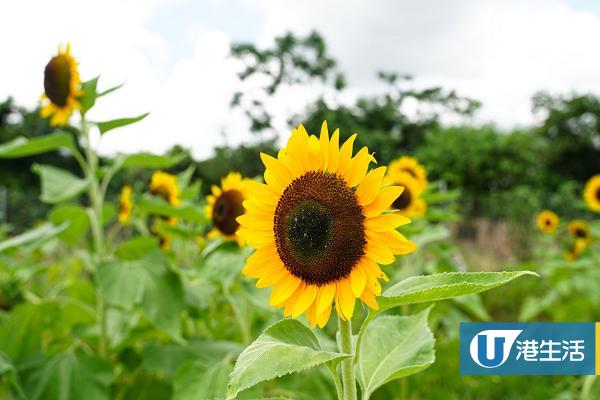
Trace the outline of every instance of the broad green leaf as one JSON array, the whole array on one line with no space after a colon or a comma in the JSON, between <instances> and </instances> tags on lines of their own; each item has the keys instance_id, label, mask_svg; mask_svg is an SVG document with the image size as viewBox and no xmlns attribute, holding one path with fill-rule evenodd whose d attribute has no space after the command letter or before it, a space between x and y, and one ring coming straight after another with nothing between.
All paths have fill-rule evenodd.
<instances>
[{"instance_id":1,"label":"broad green leaf","mask_svg":"<svg viewBox=\"0 0 600 400\"><path fill-rule=\"evenodd\" d=\"M180 315L185 307L183 288L178 275L173 272L160 254L152 252L147 258L133 261L115 261L106 263L100 266L97 272L98 285L106 297L109 303L129 309L135 305L139 305L145 314L154 324L168 333L177 340L181 339Z\"/></svg>"},{"instance_id":2,"label":"broad green leaf","mask_svg":"<svg viewBox=\"0 0 600 400\"><path fill-rule=\"evenodd\" d=\"M105 400L109 398L110 390L110 385L113 379L112 366L105 361L78 351L68 350L52 357L41 369L34 371L23 378L25 390L30 400L58 399L65 400Z\"/></svg>"},{"instance_id":3,"label":"broad green leaf","mask_svg":"<svg viewBox=\"0 0 600 400\"><path fill-rule=\"evenodd\" d=\"M377 300L381 311L402 305L437 301L485 291L507 283L523 275L538 275L530 271L513 271L511 272L452 272L412 277L404 280L394 285L384 292Z\"/></svg>"},{"instance_id":4,"label":"broad green leaf","mask_svg":"<svg viewBox=\"0 0 600 400\"><path fill-rule=\"evenodd\" d=\"M116 91L124 86L124 84L121 84L114 86L104 91L97 94L97 97L101 97L109 94Z\"/></svg>"},{"instance_id":5,"label":"broad green leaf","mask_svg":"<svg viewBox=\"0 0 600 400\"><path fill-rule=\"evenodd\" d=\"M35 164L32 170L39 175L41 180L41 200L47 203L53 204L72 199L81 194L88 186L88 181L77 177L70 172L50 165L45 165Z\"/></svg>"},{"instance_id":6,"label":"broad green leaf","mask_svg":"<svg viewBox=\"0 0 600 400\"><path fill-rule=\"evenodd\" d=\"M123 159L123 167L131 167L155 169L163 169L171 167L178 164L186 158L186 154L182 153L174 155L156 155L149 153L142 153L126 155L122 155Z\"/></svg>"},{"instance_id":7,"label":"broad green leaf","mask_svg":"<svg viewBox=\"0 0 600 400\"><path fill-rule=\"evenodd\" d=\"M11 141L0 145L0 158L17 158L30 156L52 151L62 148L73 150L75 147L71 134L63 131L59 131L51 134L29 139L24 137L18 137Z\"/></svg>"},{"instance_id":8,"label":"broad green leaf","mask_svg":"<svg viewBox=\"0 0 600 400\"><path fill-rule=\"evenodd\" d=\"M219 399L225 398L229 375L232 371L232 367L229 360L227 359L209 365L199 362L186 363L178 369L173 382L174 390L173 400Z\"/></svg>"},{"instance_id":9,"label":"broad green leaf","mask_svg":"<svg viewBox=\"0 0 600 400\"><path fill-rule=\"evenodd\" d=\"M183 219L184 220L192 222L203 222L205 219L205 215L202 209L198 206L185 205L179 206L172 206L163 199L156 196L145 195L140 198L137 204L139 210L147 214L161 216L170 216Z\"/></svg>"},{"instance_id":10,"label":"broad green leaf","mask_svg":"<svg viewBox=\"0 0 600 400\"><path fill-rule=\"evenodd\" d=\"M123 260L135 260L143 258L153 251L158 249L158 243L156 238L150 237L143 237L139 236L131 239L120 244L115 253L117 257Z\"/></svg>"},{"instance_id":11,"label":"broad green leaf","mask_svg":"<svg viewBox=\"0 0 600 400\"><path fill-rule=\"evenodd\" d=\"M98 122L97 125L102 135L103 134L113 129L114 129L132 124L142 120L150 114L148 113L143 114L136 117L128 118L124 118L118 119L102 122Z\"/></svg>"},{"instance_id":12,"label":"broad green leaf","mask_svg":"<svg viewBox=\"0 0 600 400\"><path fill-rule=\"evenodd\" d=\"M67 229L68 223L61 224L60 226L56 226L50 223L46 223L16 236L10 238L4 241L0 242L0 252L18 247L27 245L38 246L55 237Z\"/></svg>"},{"instance_id":13,"label":"broad green leaf","mask_svg":"<svg viewBox=\"0 0 600 400\"><path fill-rule=\"evenodd\" d=\"M363 392L363 399L367 399L375 390L386 383L399 378L414 374L430 366L435 361L434 348L434 337L428 326L427 321L430 308L411 316L381 316L372 321L366 328L359 351L360 355L357 367L357 377Z\"/></svg>"},{"instance_id":14,"label":"broad green leaf","mask_svg":"<svg viewBox=\"0 0 600 400\"><path fill-rule=\"evenodd\" d=\"M229 399L235 398L238 393L263 381L300 371L332 361L338 361L350 356L349 355L321 350L317 338L310 329L295 319L284 319L267 328L253 343L246 348L238 358L230 377L227 395Z\"/></svg>"},{"instance_id":15,"label":"broad green leaf","mask_svg":"<svg viewBox=\"0 0 600 400\"><path fill-rule=\"evenodd\" d=\"M82 83L82 91L83 93L81 97L79 97L79 101L82 107L82 112L85 113L95 105L95 102L98 95L97 92L97 84L100 77L96 77L92 79Z\"/></svg>"},{"instance_id":16,"label":"broad green leaf","mask_svg":"<svg viewBox=\"0 0 600 400\"><path fill-rule=\"evenodd\" d=\"M58 226L64 223L68 223L68 228L58 235L60 239L69 244L75 244L84 239L90 226L89 216L86 211L82 206L74 204L67 204L55 207L49 214L49 219L54 225Z\"/></svg>"}]
</instances>

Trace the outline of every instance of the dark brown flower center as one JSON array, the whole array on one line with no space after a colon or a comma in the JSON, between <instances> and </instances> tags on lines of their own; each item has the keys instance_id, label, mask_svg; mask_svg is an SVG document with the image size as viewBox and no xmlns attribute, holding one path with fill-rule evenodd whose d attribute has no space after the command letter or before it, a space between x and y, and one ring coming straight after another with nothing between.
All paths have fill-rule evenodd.
<instances>
[{"instance_id":1,"label":"dark brown flower center","mask_svg":"<svg viewBox=\"0 0 600 400\"><path fill-rule=\"evenodd\" d=\"M552 225L552 221L548 218L545 219L545 224L546 226L550 226Z\"/></svg>"},{"instance_id":2,"label":"dark brown flower center","mask_svg":"<svg viewBox=\"0 0 600 400\"><path fill-rule=\"evenodd\" d=\"M67 100L70 93L71 72L69 62L65 55L59 55L52 58L45 68L44 75L44 85L45 93L52 103L59 107L63 107L67 104Z\"/></svg>"},{"instance_id":3,"label":"dark brown flower center","mask_svg":"<svg viewBox=\"0 0 600 400\"><path fill-rule=\"evenodd\" d=\"M586 238L587 236L587 231L584 229L580 227L576 227L574 231L574 236L577 238Z\"/></svg>"},{"instance_id":4,"label":"dark brown flower center","mask_svg":"<svg viewBox=\"0 0 600 400\"><path fill-rule=\"evenodd\" d=\"M279 201L275 212L274 225L275 240L279 256L290 273L308 283L320 286L347 277L363 255L366 243L363 214L354 191L348 187L342 178L334 174L311 171L294 180L285 190Z\"/></svg>"},{"instance_id":5,"label":"dark brown flower center","mask_svg":"<svg viewBox=\"0 0 600 400\"><path fill-rule=\"evenodd\" d=\"M398 198L394 201L392 205L395 209L402 210L406 209L412 202L412 195L409 190L408 187L404 186L404 190L403 191Z\"/></svg>"},{"instance_id":6,"label":"dark brown flower center","mask_svg":"<svg viewBox=\"0 0 600 400\"><path fill-rule=\"evenodd\" d=\"M600 202L600 186L596 191L595 195L597 200Z\"/></svg>"},{"instance_id":7,"label":"dark brown flower center","mask_svg":"<svg viewBox=\"0 0 600 400\"><path fill-rule=\"evenodd\" d=\"M242 193L237 190L230 190L222 193L216 200L213 209L212 217L214 225L225 235L234 235L240 224L235 220L244 213L243 203L244 199Z\"/></svg>"}]
</instances>

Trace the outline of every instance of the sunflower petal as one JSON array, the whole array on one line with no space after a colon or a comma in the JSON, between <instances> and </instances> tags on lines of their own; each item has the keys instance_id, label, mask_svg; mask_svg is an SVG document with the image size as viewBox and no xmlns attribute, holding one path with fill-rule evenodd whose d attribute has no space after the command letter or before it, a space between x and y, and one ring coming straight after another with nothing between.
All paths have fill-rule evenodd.
<instances>
[{"instance_id":1,"label":"sunflower petal","mask_svg":"<svg viewBox=\"0 0 600 400\"><path fill-rule=\"evenodd\" d=\"M365 222L365 228L372 230L376 232L383 232L393 230L400 226L405 225L410 223L412 221L410 219L396 212L397 213L392 213L384 214L371 218L367 219Z\"/></svg>"},{"instance_id":2,"label":"sunflower petal","mask_svg":"<svg viewBox=\"0 0 600 400\"><path fill-rule=\"evenodd\" d=\"M399 197L403 190L403 187L399 186L389 186L381 189L378 195L374 199L371 203L364 207L364 213L365 217L370 218L374 217L381 214L386 210L389 209L393 202Z\"/></svg>"},{"instance_id":3,"label":"sunflower petal","mask_svg":"<svg viewBox=\"0 0 600 400\"><path fill-rule=\"evenodd\" d=\"M316 297L317 287L313 285L306 285L303 291L294 307L292 314L291 316L295 318L307 310L314 301Z\"/></svg>"},{"instance_id":4,"label":"sunflower petal","mask_svg":"<svg viewBox=\"0 0 600 400\"><path fill-rule=\"evenodd\" d=\"M355 297L359 297L363 291L365 287L366 283L366 278L364 270L361 268L354 268L351 273L351 277L350 278L351 282L352 290L355 296Z\"/></svg>"}]
</instances>

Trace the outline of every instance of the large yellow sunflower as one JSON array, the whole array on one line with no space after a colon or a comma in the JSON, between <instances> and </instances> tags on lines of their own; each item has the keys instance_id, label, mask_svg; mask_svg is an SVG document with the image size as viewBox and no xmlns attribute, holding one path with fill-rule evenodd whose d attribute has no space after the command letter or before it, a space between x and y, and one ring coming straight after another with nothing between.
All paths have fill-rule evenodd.
<instances>
[{"instance_id":1,"label":"large yellow sunflower","mask_svg":"<svg viewBox=\"0 0 600 400\"><path fill-rule=\"evenodd\" d=\"M388 174L391 176L396 176L404 172L410 174L417 182L421 187L423 189L428 185L428 181L426 171L423 165L418 162L415 158L408 156L403 156L398 159L390 163L388 170Z\"/></svg>"},{"instance_id":2,"label":"large yellow sunflower","mask_svg":"<svg viewBox=\"0 0 600 400\"><path fill-rule=\"evenodd\" d=\"M585 186L583 194L584 199L590 209L596 212L600 212L600 174L596 174L588 180Z\"/></svg>"},{"instance_id":3,"label":"large yellow sunflower","mask_svg":"<svg viewBox=\"0 0 600 400\"><path fill-rule=\"evenodd\" d=\"M170 174L162 171L156 171L152 176L150 186L151 193L162 197L166 200L172 205L176 206L180 205L180 190L178 185L176 176Z\"/></svg>"},{"instance_id":4,"label":"large yellow sunflower","mask_svg":"<svg viewBox=\"0 0 600 400\"><path fill-rule=\"evenodd\" d=\"M553 233L556 229L558 225L559 221L557 214L552 211L548 210L544 210L539 213L536 219L537 226L542 232L547 233Z\"/></svg>"},{"instance_id":5,"label":"large yellow sunflower","mask_svg":"<svg viewBox=\"0 0 600 400\"><path fill-rule=\"evenodd\" d=\"M376 161L365 146L352 158L355 133L340 147L338 129L330 138L325 121L319 138L308 134L302 125L293 131L286 147L280 151L277 158L260 154L266 169L264 176L266 184L252 182L248 200L243 203L247 213L237 218L241 226L237 234L258 250L248 259L243 271L248 277L258 278L257 287L273 286L270 301L271 305L284 308L284 315L296 317L306 312L311 325L325 326L330 316L333 302L340 319L347 320L353 316L356 297L372 308L378 308L375 296L382 294L379 279L388 279L379 266L393 263L397 254L406 254L415 250L415 244L396 231L396 227L409 223L409 219L395 212L383 214L403 191L401 186L382 186L386 168L381 167L368 171L370 163Z\"/></svg>"},{"instance_id":6,"label":"large yellow sunflower","mask_svg":"<svg viewBox=\"0 0 600 400\"><path fill-rule=\"evenodd\" d=\"M78 63L70 53L70 45L67 44L65 49L59 47L57 55L52 58L46 66L44 72L44 93L42 96L42 102L41 117L46 118L51 116L50 123L51 126L63 126L67 124L70 117L75 109L80 109L80 104L78 98L82 94L80 86L81 82L78 70Z\"/></svg>"},{"instance_id":7,"label":"large yellow sunflower","mask_svg":"<svg viewBox=\"0 0 600 400\"><path fill-rule=\"evenodd\" d=\"M213 193L206 197L207 203L205 210L206 216L213 222L213 227L207 236L211 239L220 236L226 239L235 240L242 246L243 240L235 234L239 226L236 218L244 214L243 202L248 196L248 184L251 180L246 178L242 178L241 174L234 172L230 172L226 177L222 178L220 187L213 184L211 191Z\"/></svg>"},{"instance_id":8,"label":"large yellow sunflower","mask_svg":"<svg viewBox=\"0 0 600 400\"><path fill-rule=\"evenodd\" d=\"M119 210L118 219L121 224L125 224L129 221L132 212L133 206L131 198L132 194L132 188L126 184L121 191L119 202Z\"/></svg>"},{"instance_id":9,"label":"large yellow sunflower","mask_svg":"<svg viewBox=\"0 0 600 400\"><path fill-rule=\"evenodd\" d=\"M575 239L580 241L587 246L591 240L590 228L586 221L578 220L574 220L569 222L567 228L569 232Z\"/></svg>"},{"instance_id":10,"label":"large yellow sunflower","mask_svg":"<svg viewBox=\"0 0 600 400\"><path fill-rule=\"evenodd\" d=\"M403 187L404 189L398 198L393 203L391 207L399 211L403 216L410 217L421 216L424 212L424 203L420 197L424 187L410 174L401 170L392 171L388 170L386 177L386 181L394 185Z\"/></svg>"}]
</instances>

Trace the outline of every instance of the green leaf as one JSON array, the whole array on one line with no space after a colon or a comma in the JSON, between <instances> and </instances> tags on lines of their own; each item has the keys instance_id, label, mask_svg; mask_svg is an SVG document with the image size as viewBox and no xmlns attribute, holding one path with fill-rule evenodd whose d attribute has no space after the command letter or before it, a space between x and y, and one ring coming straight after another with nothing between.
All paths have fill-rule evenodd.
<instances>
[{"instance_id":1,"label":"green leaf","mask_svg":"<svg viewBox=\"0 0 600 400\"><path fill-rule=\"evenodd\" d=\"M81 206L73 204L68 204L55 207L49 214L49 219L54 225L58 226L66 222L68 226L64 231L59 234L59 238L68 244L75 244L84 239L90 226L90 222L89 217L85 209Z\"/></svg>"},{"instance_id":2,"label":"green leaf","mask_svg":"<svg viewBox=\"0 0 600 400\"><path fill-rule=\"evenodd\" d=\"M433 364L435 360L434 349L434 337L428 326L427 321L430 308L411 316L380 316L370 323L365 331L360 350L360 355L357 368L357 377L363 392L363 398L367 399L376 389L390 381L419 372Z\"/></svg>"},{"instance_id":3,"label":"green leaf","mask_svg":"<svg viewBox=\"0 0 600 400\"><path fill-rule=\"evenodd\" d=\"M469 295L457 297L451 300L468 313L472 316L482 321L490 321L491 317L490 316L485 308L480 295L475 293Z\"/></svg>"},{"instance_id":4,"label":"green leaf","mask_svg":"<svg viewBox=\"0 0 600 400\"><path fill-rule=\"evenodd\" d=\"M83 83L82 84L82 89L83 93L81 97L79 97L79 101L82 107L82 111L84 114L95 105L96 98L98 97L97 90L97 83L100 77L96 77Z\"/></svg>"},{"instance_id":5,"label":"green leaf","mask_svg":"<svg viewBox=\"0 0 600 400\"><path fill-rule=\"evenodd\" d=\"M182 153L175 155L156 155L142 152L128 155L124 155L123 167L131 167L155 169L162 169L169 168L178 164L187 157Z\"/></svg>"},{"instance_id":6,"label":"green leaf","mask_svg":"<svg viewBox=\"0 0 600 400\"><path fill-rule=\"evenodd\" d=\"M0 352L0 377L0 381L5 381L11 388L16 394L18 399L24 399L26 398L21 385L19 376L16 369L8 356L2 352Z\"/></svg>"},{"instance_id":7,"label":"green leaf","mask_svg":"<svg viewBox=\"0 0 600 400\"><path fill-rule=\"evenodd\" d=\"M143 258L149 253L153 251L158 249L158 244L156 238L148 237L136 237L131 239L120 244L115 253L117 257L123 260L135 260Z\"/></svg>"},{"instance_id":8,"label":"green leaf","mask_svg":"<svg viewBox=\"0 0 600 400\"><path fill-rule=\"evenodd\" d=\"M128 118L124 118L118 119L102 122L98 122L97 125L102 135L103 134L113 129L114 129L132 124L142 120L150 114L148 113L143 114L136 117Z\"/></svg>"},{"instance_id":9,"label":"green leaf","mask_svg":"<svg viewBox=\"0 0 600 400\"><path fill-rule=\"evenodd\" d=\"M17 158L31 156L56 150L60 148L65 148L73 151L75 147L71 134L63 131L59 131L50 134L30 139L23 137L18 137L11 141L0 145L0 158Z\"/></svg>"},{"instance_id":10,"label":"green leaf","mask_svg":"<svg viewBox=\"0 0 600 400\"><path fill-rule=\"evenodd\" d=\"M384 292L382 296L377 298L381 311L402 305L437 301L485 291L507 283L523 275L538 275L530 271L513 271L511 272L452 272L412 277L397 283Z\"/></svg>"},{"instance_id":11,"label":"green leaf","mask_svg":"<svg viewBox=\"0 0 600 400\"><path fill-rule=\"evenodd\" d=\"M69 400L105 400L109 398L110 390L110 385L113 379L113 373L111 365L96 357L90 356L78 351L68 350L54 356L40 369L35 371L24 378L24 387L30 400L54 399Z\"/></svg>"},{"instance_id":12,"label":"green leaf","mask_svg":"<svg viewBox=\"0 0 600 400\"><path fill-rule=\"evenodd\" d=\"M185 170L177 175L177 183L181 191L183 191L187 188L191 181L191 179L195 170L195 166L192 164Z\"/></svg>"},{"instance_id":13,"label":"green leaf","mask_svg":"<svg viewBox=\"0 0 600 400\"><path fill-rule=\"evenodd\" d=\"M208 365L198 362L185 363L178 369L173 382L174 390L173 400L219 399L225 398L229 375L232 370L232 366L227 358L222 361Z\"/></svg>"},{"instance_id":14,"label":"green leaf","mask_svg":"<svg viewBox=\"0 0 600 400\"><path fill-rule=\"evenodd\" d=\"M124 86L124 84L120 84L115 86L114 86L104 91L97 94L97 97L101 97L109 94L115 91L116 91Z\"/></svg>"},{"instance_id":15,"label":"green leaf","mask_svg":"<svg viewBox=\"0 0 600 400\"><path fill-rule=\"evenodd\" d=\"M77 177L70 172L50 165L45 165L35 164L31 169L40 176L41 182L41 200L47 203L53 204L72 199L81 194L88 186L88 181Z\"/></svg>"},{"instance_id":16,"label":"green leaf","mask_svg":"<svg viewBox=\"0 0 600 400\"><path fill-rule=\"evenodd\" d=\"M55 237L69 227L67 223L57 226L50 223L46 223L35 228L1 242L0 243L0 252L14 248L27 245L38 246Z\"/></svg>"},{"instance_id":17,"label":"green leaf","mask_svg":"<svg viewBox=\"0 0 600 400\"><path fill-rule=\"evenodd\" d=\"M256 340L245 349L239 357L231 374L227 392L228 398L235 398L239 392L255 385L260 382L303 370L332 361L338 361L351 355L343 354L321 350L317 338L310 329L295 319L284 319L267 328Z\"/></svg>"},{"instance_id":18,"label":"green leaf","mask_svg":"<svg viewBox=\"0 0 600 400\"><path fill-rule=\"evenodd\" d=\"M139 305L147 317L157 326L172 336L175 340L181 340L180 314L185 309L184 294L181 282L178 275L173 272L160 254L153 253L144 259L132 261L115 261L106 263L100 266L97 272L98 285L110 304L121 306L126 309L130 309L135 305Z\"/></svg>"},{"instance_id":19,"label":"green leaf","mask_svg":"<svg viewBox=\"0 0 600 400\"><path fill-rule=\"evenodd\" d=\"M139 210L147 214L162 216L170 216L183 219L184 220L192 222L201 222L205 221L205 215L202 209L198 206L185 205L179 206L173 206L171 205L163 199L159 197L148 195L144 195L139 200L137 204Z\"/></svg>"}]
</instances>

